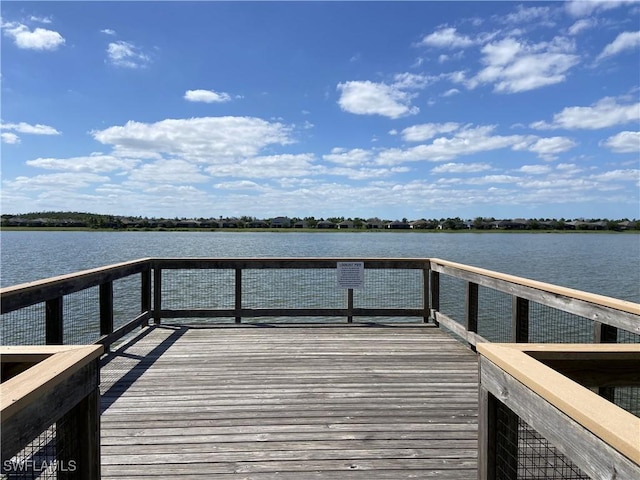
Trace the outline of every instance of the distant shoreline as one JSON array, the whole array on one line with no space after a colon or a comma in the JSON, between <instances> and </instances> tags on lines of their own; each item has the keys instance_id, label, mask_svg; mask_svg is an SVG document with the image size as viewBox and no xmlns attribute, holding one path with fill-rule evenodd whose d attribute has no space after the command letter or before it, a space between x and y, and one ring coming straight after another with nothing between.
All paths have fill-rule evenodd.
<instances>
[{"instance_id":1,"label":"distant shoreline","mask_svg":"<svg viewBox=\"0 0 640 480\"><path fill-rule=\"evenodd\" d=\"M406 233L423 234L427 233L440 234L504 234L508 233L519 234L616 234L640 234L640 230L625 230L621 231L611 230L567 230L545 229L422 229L362 229L354 228L350 229L284 228L128 228L122 229L78 227L1 227L0 231L32 231L36 232L53 231L82 232L94 232L99 233L110 232L114 233L123 232L161 232L170 234L175 232L206 233L279 233L283 234L290 233L369 233L373 234L396 233Z\"/></svg>"}]
</instances>

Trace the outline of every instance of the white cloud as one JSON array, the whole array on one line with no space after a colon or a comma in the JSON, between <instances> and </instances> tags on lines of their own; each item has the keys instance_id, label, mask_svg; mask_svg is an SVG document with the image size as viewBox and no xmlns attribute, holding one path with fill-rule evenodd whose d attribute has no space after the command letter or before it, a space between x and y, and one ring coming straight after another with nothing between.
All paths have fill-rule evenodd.
<instances>
[{"instance_id":1,"label":"white cloud","mask_svg":"<svg viewBox=\"0 0 640 480\"><path fill-rule=\"evenodd\" d=\"M610 97L606 97L589 107L566 107L560 113L554 114L552 123L541 121L532 123L530 127L537 129L555 129L559 128L570 129L599 129L627 123L640 121L640 103L624 105L619 104L615 98Z\"/></svg>"},{"instance_id":2,"label":"white cloud","mask_svg":"<svg viewBox=\"0 0 640 480\"><path fill-rule=\"evenodd\" d=\"M474 41L466 35L462 35L457 32L456 28L450 27L442 28L424 37L418 45L442 48L449 48L453 49L460 48L465 48L474 45Z\"/></svg>"},{"instance_id":3,"label":"white cloud","mask_svg":"<svg viewBox=\"0 0 640 480\"><path fill-rule=\"evenodd\" d=\"M124 159L109 155L98 154L82 157L75 157L63 159L51 158L38 158L33 160L29 160L25 163L30 166L51 170L58 170L78 172L86 171L96 173L102 173L120 170L128 171L136 165L139 161L135 159Z\"/></svg>"},{"instance_id":4,"label":"white cloud","mask_svg":"<svg viewBox=\"0 0 640 480\"><path fill-rule=\"evenodd\" d=\"M486 163L445 163L447 164L440 165L436 167L431 170L432 173L474 173L488 170L492 169L490 165Z\"/></svg>"},{"instance_id":5,"label":"white cloud","mask_svg":"<svg viewBox=\"0 0 640 480\"><path fill-rule=\"evenodd\" d=\"M436 138L432 143L420 145L406 149L389 149L381 151L376 158L376 163L380 165L394 165L407 162L426 161L446 161L454 159L460 156L506 148L519 149L525 149L531 142L531 138L520 135L505 136L493 135L494 126L468 126L456 132L451 138L443 137Z\"/></svg>"},{"instance_id":6,"label":"white cloud","mask_svg":"<svg viewBox=\"0 0 640 480\"><path fill-rule=\"evenodd\" d=\"M200 117L187 119L168 119L153 123L145 123L130 121L123 126L115 126L99 131L92 132L93 137L100 143L114 145L114 155L137 158L159 158L163 155L169 155L196 162L214 164L227 162L256 155L268 145L284 145L292 143L290 136L291 128L279 123L271 123L261 119L252 117Z\"/></svg>"},{"instance_id":7,"label":"white cloud","mask_svg":"<svg viewBox=\"0 0 640 480\"><path fill-rule=\"evenodd\" d=\"M380 115L395 119L408 115L418 114L419 110L417 107L411 106L411 101L414 96L402 90L399 87L382 83L376 83L369 81L350 81L343 83L339 83L337 87L341 94L338 103L343 111L355 114L364 115Z\"/></svg>"},{"instance_id":8,"label":"white cloud","mask_svg":"<svg viewBox=\"0 0 640 480\"><path fill-rule=\"evenodd\" d=\"M443 97L447 97L455 95L460 93L460 91L458 89L454 88L452 88L443 93Z\"/></svg>"},{"instance_id":9,"label":"white cloud","mask_svg":"<svg viewBox=\"0 0 640 480\"><path fill-rule=\"evenodd\" d=\"M441 124L431 123L416 125L406 128L401 132L402 136L405 141L418 142L424 141L434 137L439 134L444 133L449 133L456 130L461 126L457 123L451 122Z\"/></svg>"},{"instance_id":10,"label":"white cloud","mask_svg":"<svg viewBox=\"0 0 640 480\"><path fill-rule=\"evenodd\" d=\"M143 52L140 48L129 42L121 41L109 43L107 50L109 62L115 66L127 68L140 68L150 64L151 58Z\"/></svg>"},{"instance_id":11,"label":"white cloud","mask_svg":"<svg viewBox=\"0 0 640 480\"><path fill-rule=\"evenodd\" d=\"M23 24L14 22L3 23L2 27L6 36L13 38L15 44L18 48L25 49L47 51L52 51L56 50L61 46L65 44L65 40L60 33L50 30L38 27L32 30L27 26Z\"/></svg>"},{"instance_id":12,"label":"white cloud","mask_svg":"<svg viewBox=\"0 0 640 480\"><path fill-rule=\"evenodd\" d=\"M579 57L572 53L575 49L573 43L565 39L557 37L553 41L534 44L527 44L512 38L507 38L484 46L481 50L483 55L482 62L485 66L474 78L466 81L468 88L474 88L479 84L493 84L495 93L514 93L532 90L564 81L569 70L579 62Z\"/></svg>"},{"instance_id":13,"label":"white cloud","mask_svg":"<svg viewBox=\"0 0 640 480\"><path fill-rule=\"evenodd\" d=\"M40 124L32 125L25 122L20 122L18 123L4 123L0 125L0 129L5 130L10 130L25 134L46 135L58 135L61 133L53 127L46 125Z\"/></svg>"},{"instance_id":14,"label":"white cloud","mask_svg":"<svg viewBox=\"0 0 640 480\"><path fill-rule=\"evenodd\" d=\"M115 30L111 29L103 29L99 31L107 35L115 36L116 34Z\"/></svg>"},{"instance_id":15,"label":"white cloud","mask_svg":"<svg viewBox=\"0 0 640 480\"><path fill-rule=\"evenodd\" d=\"M550 137L548 138L541 138L528 147L528 150L535 152L542 158L546 160L553 160L557 158L556 155L569 150L575 147L576 143L572 140L565 137Z\"/></svg>"},{"instance_id":16,"label":"white cloud","mask_svg":"<svg viewBox=\"0 0 640 480\"><path fill-rule=\"evenodd\" d=\"M3 183L5 187L15 191L28 190L58 189L67 190L75 190L88 187L92 184L97 183L101 183L109 181L109 177L99 175L91 173L86 173L70 172L68 173L59 173L39 175L32 177L19 176L14 180L5 180Z\"/></svg>"},{"instance_id":17,"label":"white cloud","mask_svg":"<svg viewBox=\"0 0 640 480\"><path fill-rule=\"evenodd\" d=\"M635 32L624 32L619 34L614 41L606 46L597 58L599 60L616 55L626 50L629 50L640 47L640 30Z\"/></svg>"},{"instance_id":18,"label":"white cloud","mask_svg":"<svg viewBox=\"0 0 640 480\"><path fill-rule=\"evenodd\" d=\"M279 155L259 156L253 157L237 162L223 164L219 164L208 167L206 170L211 176L218 177L227 176L249 178L269 178L292 177L300 177L325 173L325 168L314 165L315 158L313 154L281 154Z\"/></svg>"},{"instance_id":19,"label":"white cloud","mask_svg":"<svg viewBox=\"0 0 640 480\"><path fill-rule=\"evenodd\" d=\"M201 173L198 166L181 159L162 159L154 162L145 164L137 168L130 172L128 179L134 182L139 182L161 184L178 184L201 183L205 182L210 178Z\"/></svg>"},{"instance_id":20,"label":"white cloud","mask_svg":"<svg viewBox=\"0 0 640 480\"><path fill-rule=\"evenodd\" d=\"M4 132L0 134L0 137L2 141L2 143L9 144L18 144L20 143L20 139L16 134L8 132Z\"/></svg>"},{"instance_id":21,"label":"white cloud","mask_svg":"<svg viewBox=\"0 0 640 480\"><path fill-rule=\"evenodd\" d=\"M205 90L200 89L196 90L188 90L185 92L184 99L191 102L218 103L222 103L230 101L231 99L230 95L224 92L217 92L210 90Z\"/></svg>"},{"instance_id":22,"label":"white cloud","mask_svg":"<svg viewBox=\"0 0 640 480\"><path fill-rule=\"evenodd\" d=\"M218 189L227 190L255 190L255 191L264 189L260 185L252 181L246 180L241 180L239 181L235 181L219 183L214 185L214 188Z\"/></svg>"},{"instance_id":23,"label":"white cloud","mask_svg":"<svg viewBox=\"0 0 640 480\"><path fill-rule=\"evenodd\" d=\"M571 35L576 35L583 31L596 26L598 22L594 19L591 18L587 19L579 19L569 28L568 33Z\"/></svg>"},{"instance_id":24,"label":"white cloud","mask_svg":"<svg viewBox=\"0 0 640 480\"><path fill-rule=\"evenodd\" d=\"M504 16L500 19L505 23L512 24L526 23L527 24L534 22L538 24L542 23L549 24L550 20L549 20L552 15L552 10L548 7L526 7L522 5L518 5L515 11Z\"/></svg>"},{"instance_id":25,"label":"white cloud","mask_svg":"<svg viewBox=\"0 0 640 480\"><path fill-rule=\"evenodd\" d=\"M517 170L519 171L528 174L538 175L545 174L549 173L551 171L551 167L547 165L524 165Z\"/></svg>"},{"instance_id":26,"label":"white cloud","mask_svg":"<svg viewBox=\"0 0 640 480\"><path fill-rule=\"evenodd\" d=\"M636 181L640 180L640 169L627 169L625 170L616 170L605 172L604 173L591 175L589 178L606 182L611 181Z\"/></svg>"},{"instance_id":27,"label":"white cloud","mask_svg":"<svg viewBox=\"0 0 640 480\"><path fill-rule=\"evenodd\" d=\"M427 75L408 73L402 73L394 75L394 82L392 87L398 89L423 89L438 78L438 77Z\"/></svg>"},{"instance_id":28,"label":"white cloud","mask_svg":"<svg viewBox=\"0 0 640 480\"><path fill-rule=\"evenodd\" d=\"M571 0L565 4L566 11L571 15L577 17L588 16L595 12L605 10L613 9L626 4L632 4L637 2L637 0Z\"/></svg>"},{"instance_id":29,"label":"white cloud","mask_svg":"<svg viewBox=\"0 0 640 480\"><path fill-rule=\"evenodd\" d=\"M608 148L616 153L640 153L640 131L624 131L615 135L608 138L608 139L601 143L601 145Z\"/></svg>"},{"instance_id":30,"label":"white cloud","mask_svg":"<svg viewBox=\"0 0 640 480\"><path fill-rule=\"evenodd\" d=\"M355 167L367 164L373 159L373 154L370 150L358 149L347 150L340 148L333 148L330 154L323 155L323 159L328 161L348 167Z\"/></svg>"}]
</instances>

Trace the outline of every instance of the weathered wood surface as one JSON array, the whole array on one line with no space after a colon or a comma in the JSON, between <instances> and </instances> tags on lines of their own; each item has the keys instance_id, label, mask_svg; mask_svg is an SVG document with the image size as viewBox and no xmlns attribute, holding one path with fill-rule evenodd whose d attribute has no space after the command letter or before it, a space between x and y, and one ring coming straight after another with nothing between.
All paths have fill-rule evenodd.
<instances>
[{"instance_id":1,"label":"weathered wood surface","mask_svg":"<svg viewBox=\"0 0 640 480\"><path fill-rule=\"evenodd\" d=\"M188 478L259 479L393 479L412 478L475 479L477 475L477 358L473 352L432 326L372 327L355 324L351 326L300 326L256 327L247 325L197 329L164 325L143 330L138 341L125 345L106 357L102 370L102 478L169 479Z\"/></svg>"}]
</instances>

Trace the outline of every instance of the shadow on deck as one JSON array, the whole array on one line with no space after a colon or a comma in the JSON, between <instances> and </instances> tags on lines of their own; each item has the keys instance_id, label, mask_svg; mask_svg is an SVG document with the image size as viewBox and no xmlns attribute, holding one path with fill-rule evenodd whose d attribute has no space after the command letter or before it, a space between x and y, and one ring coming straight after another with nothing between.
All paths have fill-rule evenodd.
<instances>
[{"instance_id":1,"label":"shadow on deck","mask_svg":"<svg viewBox=\"0 0 640 480\"><path fill-rule=\"evenodd\" d=\"M144 479L183 478L260 479L401 479L406 478L475 479L477 475L477 355L436 327L424 325L309 325L259 327L249 325L201 328L165 325L148 328L105 358L102 369L102 478L127 478Z\"/></svg>"}]
</instances>

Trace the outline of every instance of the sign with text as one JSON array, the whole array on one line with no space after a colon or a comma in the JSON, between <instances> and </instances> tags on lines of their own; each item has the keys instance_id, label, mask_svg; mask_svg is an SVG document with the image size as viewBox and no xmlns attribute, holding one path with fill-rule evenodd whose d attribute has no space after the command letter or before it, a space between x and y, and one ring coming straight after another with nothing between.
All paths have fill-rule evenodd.
<instances>
[{"instance_id":1,"label":"sign with text","mask_svg":"<svg viewBox=\"0 0 640 480\"><path fill-rule=\"evenodd\" d=\"M364 262L337 262L337 283L339 288L348 289L361 289L364 285Z\"/></svg>"}]
</instances>

